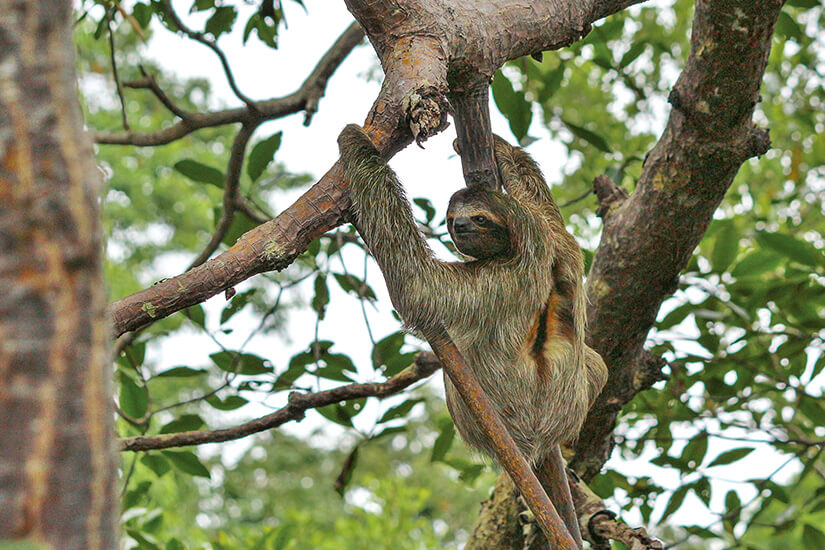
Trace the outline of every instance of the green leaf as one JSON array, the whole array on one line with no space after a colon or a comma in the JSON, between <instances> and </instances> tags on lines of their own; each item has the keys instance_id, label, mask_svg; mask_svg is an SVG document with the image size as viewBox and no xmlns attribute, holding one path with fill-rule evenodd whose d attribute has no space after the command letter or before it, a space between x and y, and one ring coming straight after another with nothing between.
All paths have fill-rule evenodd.
<instances>
[{"instance_id":1,"label":"green leaf","mask_svg":"<svg viewBox=\"0 0 825 550\"><path fill-rule=\"evenodd\" d=\"M342 497L343 497L347 487L351 481L354 472L357 465L360 448L357 444L350 453L345 461L339 474L336 479L334 486L337 493Z\"/></svg>"},{"instance_id":2,"label":"green leaf","mask_svg":"<svg viewBox=\"0 0 825 550\"><path fill-rule=\"evenodd\" d=\"M235 295L224 308L221 313L220 322L222 326L225 323L246 306L254 296L258 293L259 289L255 288Z\"/></svg>"},{"instance_id":3,"label":"green leaf","mask_svg":"<svg viewBox=\"0 0 825 550\"><path fill-rule=\"evenodd\" d=\"M159 546L150 540L152 537L146 533L140 532L135 529L127 528L125 530L128 535L138 543L138 548L141 550L161 550Z\"/></svg>"},{"instance_id":4,"label":"green leaf","mask_svg":"<svg viewBox=\"0 0 825 550\"><path fill-rule=\"evenodd\" d=\"M783 257L774 252L762 250L756 250L738 261L731 272L732 275L737 278L752 277L760 277L765 273L773 271L779 266L783 259Z\"/></svg>"},{"instance_id":5,"label":"green leaf","mask_svg":"<svg viewBox=\"0 0 825 550\"><path fill-rule=\"evenodd\" d=\"M606 153L611 153L612 151L604 138L596 133L583 127L574 124L564 119L561 119L574 136L589 143L598 149Z\"/></svg>"},{"instance_id":6,"label":"green leaf","mask_svg":"<svg viewBox=\"0 0 825 550\"><path fill-rule=\"evenodd\" d=\"M216 7L215 0L195 0L192 7L192 11L203 11L210 10Z\"/></svg>"},{"instance_id":7,"label":"green leaf","mask_svg":"<svg viewBox=\"0 0 825 550\"><path fill-rule=\"evenodd\" d=\"M186 550L186 546L177 538L173 538L166 542L165 550Z\"/></svg>"},{"instance_id":8,"label":"green leaf","mask_svg":"<svg viewBox=\"0 0 825 550\"><path fill-rule=\"evenodd\" d=\"M721 453L707 466L708 468L716 466L720 466L730 464L739 460L750 454L755 449L751 448L735 448Z\"/></svg>"},{"instance_id":9,"label":"green leaf","mask_svg":"<svg viewBox=\"0 0 825 550\"><path fill-rule=\"evenodd\" d=\"M271 550L285 550L289 542L294 539L293 533L294 529L294 525L290 524L286 524L278 530L277 534L271 546Z\"/></svg>"},{"instance_id":10,"label":"green leaf","mask_svg":"<svg viewBox=\"0 0 825 550\"><path fill-rule=\"evenodd\" d=\"M314 410L329 420L345 427L353 427L351 419L352 417L346 407L338 403L334 403L323 407L319 407Z\"/></svg>"},{"instance_id":11,"label":"green leaf","mask_svg":"<svg viewBox=\"0 0 825 550\"><path fill-rule=\"evenodd\" d=\"M237 409L247 404L249 400L237 395L231 395L222 400L218 396L212 395L205 400L213 407L219 410L226 411Z\"/></svg>"},{"instance_id":12,"label":"green leaf","mask_svg":"<svg viewBox=\"0 0 825 550\"><path fill-rule=\"evenodd\" d=\"M134 419L140 419L145 415L148 409L148 395L145 387L140 386L129 376L122 372L118 372L120 389L119 396L119 407L125 414Z\"/></svg>"},{"instance_id":13,"label":"green leaf","mask_svg":"<svg viewBox=\"0 0 825 550\"><path fill-rule=\"evenodd\" d=\"M282 10L278 8L275 12L275 21L271 24L258 12L254 13L249 19L245 27L243 34L243 44L247 44L246 43L253 30L256 31L260 40L273 49L277 49L278 45L278 24L282 17Z\"/></svg>"},{"instance_id":14,"label":"green leaf","mask_svg":"<svg viewBox=\"0 0 825 550\"><path fill-rule=\"evenodd\" d=\"M816 549L825 549L825 533L818 528L806 523L803 527L802 539L804 548L813 550Z\"/></svg>"},{"instance_id":15,"label":"green leaf","mask_svg":"<svg viewBox=\"0 0 825 550\"><path fill-rule=\"evenodd\" d=\"M711 486L709 481L707 477L702 477L691 485L694 493L705 505L705 506L710 507L710 502L712 494Z\"/></svg>"},{"instance_id":16,"label":"green leaf","mask_svg":"<svg viewBox=\"0 0 825 550\"><path fill-rule=\"evenodd\" d=\"M202 428L206 424L199 415L193 414L185 414L168 423L161 428L160 433L163 434L197 430Z\"/></svg>"},{"instance_id":17,"label":"green leaf","mask_svg":"<svg viewBox=\"0 0 825 550\"><path fill-rule=\"evenodd\" d=\"M371 287L365 283L362 279L350 274L346 274L332 273L341 288L346 292L354 294L362 299L366 299L370 301L374 301L377 299L375 294Z\"/></svg>"},{"instance_id":18,"label":"green leaf","mask_svg":"<svg viewBox=\"0 0 825 550\"><path fill-rule=\"evenodd\" d=\"M378 422L380 424L405 416L410 412L415 405L424 401L421 397L417 399L409 399L398 405L390 408L384 413Z\"/></svg>"},{"instance_id":19,"label":"green leaf","mask_svg":"<svg viewBox=\"0 0 825 550\"><path fill-rule=\"evenodd\" d=\"M121 500L121 509L126 510L133 507L138 504L146 498L152 485L152 481L146 480L141 482L129 489Z\"/></svg>"},{"instance_id":20,"label":"green leaf","mask_svg":"<svg viewBox=\"0 0 825 550\"><path fill-rule=\"evenodd\" d=\"M272 161L281 144L282 132L277 132L268 138L259 142L253 147L248 159L247 168L247 173L253 181L257 180L263 173L267 167Z\"/></svg>"},{"instance_id":21,"label":"green leaf","mask_svg":"<svg viewBox=\"0 0 825 550\"><path fill-rule=\"evenodd\" d=\"M560 61L557 67L547 73L543 80L543 86L539 91L537 99L539 103L544 103L550 99L558 90L561 86L565 72L565 64Z\"/></svg>"},{"instance_id":22,"label":"green leaf","mask_svg":"<svg viewBox=\"0 0 825 550\"><path fill-rule=\"evenodd\" d=\"M813 398L808 395L802 395L798 405L799 410L813 422L817 426L825 426L825 404L822 400Z\"/></svg>"},{"instance_id":23,"label":"green leaf","mask_svg":"<svg viewBox=\"0 0 825 550\"><path fill-rule=\"evenodd\" d=\"M785 256L798 263L811 267L825 265L825 257L822 252L809 243L796 238L787 234L780 233L758 232L757 239L762 245L775 251Z\"/></svg>"},{"instance_id":24,"label":"green leaf","mask_svg":"<svg viewBox=\"0 0 825 550\"><path fill-rule=\"evenodd\" d=\"M202 463L198 457L193 453L189 451L161 451L164 457L168 459L177 470L194 476L210 478L210 472Z\"/></svg>"},{"instance_id":25,"label":"green leaf","mask_svg":"<svg viewBox=\"0 0 825 550\"><path fill-rule=\"evenodd\" d=\"M380 432L373 435L368 439L372 441L392 435L405 432L407 431L407 426L401 425L402 426L397 426L385 428Z\"/></svg>"},{"instance_id":26,"label":"green leaf","mask_svg":"<svg viewBox=\"0 0 825 550\"><path fill-rule=\"evenodd\" d=\"M720 273L725 272L735 259L738 253L739 247L739 235L735 225L732 220L720 220L721 226L716 235L715 241L710 260L714 270Z\"/></svg>"},{"instance_id":27,"label":"green leaf","mask_svg":"<svg viewBox=\"0 0 825 550\"><path fill-rule=\"evenodd\" d=\"M414 362L418 352L412 351L413 352L401 353L393 357L388 358L386 362L386 366L383 373L385 377L390 377L399 373L408 367Z\"/></svg>"},{"instance_id":28,"label":"green leaf","mask_svg":"<svg viewBox=\"0 0 825 550\"><path fill-rule=\"evenodd\" d=\"M398 331L387 336L376 343L373 349L371 356L374 368L378 369L387 364L389 360L399 355L405 339L405 333L402 331Z\"/></svg>"},{"instance_id":29,"label":"green leaf","mask_svg":"<svg viewBox=\"0 0 825 550\"><path fill-rule=\"evenodd\" d=\"M307 352L302 352L292 357L287 370L279 375L274 385L274 390L290 388L294 382L302 375L306 372L306 366L314 362L314 358L312 354Z\"/></svg>"},{"instance_id":30,"label":"green leaf","mask_svg":"<svg viewBox=\"0 0 825 550\"><path fill-rule=\"evenodd\" d=\"M499 110L507 119L511 130L519 141L526 137L532 118L532 110L530 102L526 100L524 92L514 90L512 83L499 71L495 73L492 82L492 91L494 101Z\"/></svg>"},{"instance_id":31,"label":"green leaf","mask_svg":"<svg viewBox=\"0 0 825 550\"><path fill-rule=\"evenodd\" d=\"M205 374L208 371L201 369L195 369L183 366L179 366L161 372L154 376L157 378L184 378L198 376Z\"/></svg>"},{"instance_id":32,"label":"green leaf","mask_svg":"<svg viewBox=\"0 0 825 550\"><path fill-rule=\"evenodd\" d=\"M214 14L207 20L205 27L205 32L211 34L217 39L222 34L230 31L237 17L237 12L233 7L227 6L216 7Z\"/></svg>"},{"instance_id":33,"label":"green leaf","mask_svg":"<svg viewBox=\"0 0 825 550\"><path fill-rule=\"evenodd\" d=\"M724 518L724 523L725 527L728 532L733 532L733 527L738 523L742 510L742 506L740 498L735 490L729 490L725 497L725 502L726 512Z\"/></svg>"},{"instance_id":34,"label":"green leaf","mask_svg":"<svg viewBox=\"0 0 825 550\"><path fill-rule=\"evenodd\" d=\"M203 307L199 304L183 309L183 314L193 323L201 328L205 328L205 313Z\"/></svg>"},{"instance_id":35,"label":"green leaf","mask_svg":"<svg viewBox=\"0 0 825 550\"><path fill-rule=\"evenodd\" d=\"M425 225L429 225L432 221L436 215L436 211L432 204L430 200L425 198L413 198L413 203L424 211L425 215Z\"/></svg>"},{"instance_id":36,"label":"green leaf","mask_svg":"<svg viewBox=\"0 0 825 550\"><path fill-rule=\"evenodd\" d=\"M321 360L325 362L329 366L334 367L342 371L352 372L357 374L357 369L350 357L344 354L336 353L331 353L326 351L321 354Z\"/></svg>"},{"instance_id":37,"label":"green leaf","mask_svg":"<svg viewBox=\"0 0 825 550\"><path fill-rule=\"evenodd\" d=\"M124 349L123 354L125 360L122 364L130 371L134 371L134 369L143 365L145 359L146 343L138 341L131 344Z\"/></svg>"},{"instance_id":38,"label":"green leaf","mask_svg":"<svg viewBox=\"0 0 825 550\"><path fill-rule=\"evenodd\" d=\"M454 440L455 434L455 429L452 420L448 418L442 418L439 422L439 434L434 443L431 456L431 462L443 461Z\"/></svg>"},{"instance_id":39,"label":"green leaf","mask_svg":"<svg viewBox=\"0 0 825 550\"><path fill-rule=\"evenodd\" d=\"M209 356L212 361L222 370L245 375L254 375L267 373L273 370L272 366L268 365L266 360L256 355L248 353L239 353L226 350L220 352L214 353Z\"/></svg>"},{"instance_id":40,"label":"green leaf","mask_svg":"<svg viewBox=\"0 0 825 550\"><path fill-rule=\"evenodd\" d=\"M154 11L151 6L139 2L134 5L132 13L133 16L141 28L147 29Z\"/></svg>"},{"instance_id":41,"label":"green leaf","mask_svg":"<svg viewBox=\"0 0 825 550\"><path fill-rule=\"evenodd\" d=\"M171 468L170 462L159 453L155 452L145 453L140 459L141 463L146 466L155 473L156 476L160 477L166 474Z\"/></svg>"},{"instance_id":42,"label":"green leaf","mask_svg":"<svg viewBox=\"0 0 825 550\"><path fill-rule=\"evenodd\" d=\"M173 168L180 173L193 181L210 184L223 189L225 183L225 175L219 170L191 159L185 159L176 163Z\"/></svg>"},{"instance_id":43,"label":"green leaf","mask_svg":"<svg viewBox=\"0 0 825 550\"><path fill-rule=\"evenodd\" d=\"M787 6L790 6L804 9L808 9L816 7L822 5L822 0L788 0L786 3Z\"/></svg>"},{"instance_id":44,"label":"green leaf","mask_svg":"<svg viewBox=\"0 0 825 550\"><path fill-rule=\"evenodd\" d=\"M320 377L332 380L346 382L351 382L352 378L346 375L345 371L356 373L356 369L351 359L347 356L343 354L336 354L325 352L320 354L319 360L325 364L312 373Z\"/></svg>"},{"instance_id":45,"label":"green leaf","mask_svg":"<svg viewBox=\"0 0 825 550\"><path fill-rule=\"evenodd\" d=\"M628 50L622 57L619 63L619 68L623 68L630 64L642 54L645 50L647 43L645 42L637 42L633 44Z\"/></svg>"},{"instance_id":46,"label":"green leaf","mask_svg":"<svg viewBox=\"0 0 825 550\"><path fill-rule=\"evenodd\" d=\"M691 439L687 444L683 450L680 458L684 462L692 469L698 467L703 460L708 448L708 432L702 431Z\"/></svg>"},{"instance_id":47,"label":"green leaf","mask_svg":"<svg viewBox=\"0 0 825 550\"><path fill-rule=\"evenodd\" d=\"M319 319L323 320L325 316L326 307L330 302L329 289L326 280L326 273L319 273L316 277L314 283L314 295L311 304L312 308L317 314Z\"/></svg>"},{"instance_id":48,"label":"green leaf","mask_svg":"<svg viewBox=\"0 0 825 550\"><path fill-rule=\"evenodd\" d=\"M688 491L689 486L682 486L674 491L669 500L662 516L658 522L662 523L680 508Z\"/></svg>"},{"instance_id":49,"label":"green leaf","mask_svg":"<svg viewBox=\"0 0 825 550\"><path fill-rule=\"evenodd\" d=\"M658 330L665 330L673 327L681 323L693 310L696 306L688 302L673 309L656 325Z\"/></svg>"},{"instance_id":50,"label":"green leaf","mask_svg":"<svg viewBox=\"0 0 825 550\"><path fill-rule=\"evenodd\" d=\"M779 36L799 42L800 42L804 35L804 32L797 22L787 13L783 11L780 13L775 26L775 33Z\"/></svg>"}]
</instances>

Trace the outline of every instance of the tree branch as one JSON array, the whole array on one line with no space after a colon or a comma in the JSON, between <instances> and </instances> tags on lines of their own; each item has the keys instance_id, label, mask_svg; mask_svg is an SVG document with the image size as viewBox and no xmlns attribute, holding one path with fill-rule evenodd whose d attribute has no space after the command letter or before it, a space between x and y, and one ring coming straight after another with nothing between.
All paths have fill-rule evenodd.
<instances>
[{"instance_id":1,"label":"tree branch","mask_svg":"<svg viewBox=\"0 0 825 550\"><path fill-rule=\"evenodd\" d=\"M202 252L192 262L189 269L196 267L206 261L218 247L231 227L239 200L239 187L246 147L258 124L253 123L243 125L234 139L227 168L223 199L223 211L209 242Z\"/></svg>"},{"instance_id":2,"label":"tree branch","mask_svg":"<svg viewBox=\"0 0 825 550\"><path fill-rule=\"evenodd\" d=\"M357 23L353 23L336 41L318 63L299 89L287 96L256 102L255 109L243 107L205 113L186 113L174 106L173 102L165 102L153 87L151 89L164 105L182 120L162 130L147 133L137 132L93 132L92 136L95 142L101 144L146 146L155 146L169 144L199 129L235 123L258 123L283 117L303 110L314 113L317 109L319 99L323 96L326 85L330 77L356 45L360 42L364 35L363 31Z\"/></svg>"},{"instance_id":3,"label":"tree branch","mask_svg":"<svg viewBox=\"0 0 825 550\"><path fill-rule=\"evenodd\" d=\"M441 366L432 353L419 353L414 364L398 374L381 383L351 384L325 391L314 393L290 392L287 406L276 412L232 428L193 431L155 436L140 436L121 439L119 444L122 451L141 451L228 441L238 439L277 427L290 421L303 419L306 411L339 402L367 397L383 398L401 391L414 383L430 376Z\"/></svg>"},{"instance_id":4,"label":"tree branch","mask_svg":"<svg viewBox=\"0 0 825 550\"><path fill-rule=\"evenodd\" d=\"M183 120L189 120L193 119L193 115L175 104L163 90L157 82L154 76L149 74L143 66L139 66L142 78L123 83L124 87L135 89L149 89L161 103L173 114Z\"/></svg>"},{"instance_id":5,"label":"tree branch","mask_svg":"<svg viewBox=\"0 0 825 550\"><path fill-rule=\"evenodd\" d=\"M616 519L616 514L608 510L602 500L573 472L569 471L568 479L584 537L590 542L594 550L610 550L612 546L609 541L614 540L622 543L633 550L662 550L664 546L661 541L649 536L644 528L632 528L620 520Z\"/></svg>"},{"instance_id":6,"label":"tree branch","mask_svg":"<svg viewBox=\"0 0 825 550\"><path fill-rule=\"evenodd\" d=\"M752 117L771 45L773 28L783 2L779 0L716 2L701 0L696 3L690 57L670 97L673 108L663 136L647 157L636 191L606 216L602 239L588 277L590 345L600 353L610 368L610 379L584 424L571 465L587 480L595 476L612 450L612 433L620 407L654 382L663 362L644 353L643 346L661 304L675 290L679 273L686 265L743 161L767 151L769 144L766 131L755 128Z\"/></svg>"},{"instance_id":7,"label":"tree branch","mask_svg":"<svg viewBox=\"0 0 825 550\"><path fill-rule=\"evenodd\" d=\"M170 0L163 0L163 4L166 13L177 28L191 39L205 45L213 51L219 59L230 87L233 92L247 107L250 111L257 111L257 107L253 101L241 92L237 84L225 54L217 45L216 41L207 37L204 33L195 31L186 26L175 11Z\"/></svg>"}]
</instances>

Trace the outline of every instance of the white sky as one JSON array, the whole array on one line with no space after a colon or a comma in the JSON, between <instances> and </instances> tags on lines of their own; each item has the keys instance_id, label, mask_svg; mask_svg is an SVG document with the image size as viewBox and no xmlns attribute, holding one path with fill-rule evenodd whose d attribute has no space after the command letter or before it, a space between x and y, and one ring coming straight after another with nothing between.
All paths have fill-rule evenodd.
<instances>
[{"instance_id":1,"label":"white sky","mask_svg":"<svg viewBox=\"0 0 825 550\"><path fill-rule=\"evenodd\" d=\"M220 44L229 58L239 88L254 100L286 95L297 88L330 45L353 20L341 0L321 2L308 1L309 16L294 2L284 3L289 29L281 29L279 51L268 49L253 36L244 48L239 31L221 38ZM292 172L308 172L318 179L337 159L336 136L346 123L362 123L379 89L379 82L365 80L363 75L378 63L369 45L357 48L334 74L310 127L303 127L303 113L265 124L255 135L261 138L283 129L284 139L276 158ZM390 161L412 196L427 196L443 215L449 196L463 184L459 160L450 147L455 135L453 127L425 143L425 151L411 145ZM204 46L174 35L155 25L155 33L145 54L181 77L207 77L219 102L232 107L239 104L229 88L216 56ZM364 366L363 377L369 372L371 346L358 302L329 282L333 294L326 320L321 324L319 337L336 342L334 350L349 354L357 365ZM247 350L272 360L277 370L284 369L289 358L312 342L315 325L314 312L307 310L290 313L290 342L273 336L255 338ZM725 492L732 488L739 490L742 502L749 501L754 491L735 481L766 476L784 461L783 456L761 449L746 460L712 471L734 482L716 481L713 486L713 508L722 511ZM205 336L193 333L177 335L150 356L162 368L183 364L195 366L209 364L208 354L218 350ZM563 146L550 140L537 111L530 134L541 139L528 148L552 183L560 181L562 167L567 160ZM390 304L376 266L370 262L370 279L379 297L378 308L366 307L376 341L399 328L390 315ZM629 461L614 456L608 464L628 475L651 476L666 488L679 485L678 472L649 465L648 460L656 454L645 453L642 458ZM341 445L342 431L311 412L303 422L287 424L284 429L295 434L305 434L322 425L327 442ZM690 495L674 520L690 524L707 525L716 519L695 496ZM231 323L236 332L220 338L229 349L240 344L255 320L242 312ZM217 422L224 426L270 411L262 405L246 407L235 413L220 413ZM505 119L497 112L491 100L493 131L514 141ZM742 444L710 439L709 457ZM205 304L214 325L225 300L220 295ZM362 277L364 265L358 254L346 255L348 270ZM357 418L358 424L368 428L386 406L379 410L367 410ZM167 277L179 273L189 259L169 261ZM221 448L231 456L249 445L250 439ZM174 0L180 14L185 16L189 3ZM185 21L198 29L202 18L186 16ZM659 499L654 519L660 514L667 499ZM277 211L288 205L286 197L274 206ZM778 479L786 479L796 468L791 466ZM430 383L442 390L439 374ZM218 446L206 446L204 452L217 452ZM281 404L284 398L267 403L270 407ZM304 295L311 297L311 286ZM238 19L244 23L248 13ZM681 443L674 444L677 454ZM628 519L639 522L637 515Z\"/></svg>"}]
</instances>

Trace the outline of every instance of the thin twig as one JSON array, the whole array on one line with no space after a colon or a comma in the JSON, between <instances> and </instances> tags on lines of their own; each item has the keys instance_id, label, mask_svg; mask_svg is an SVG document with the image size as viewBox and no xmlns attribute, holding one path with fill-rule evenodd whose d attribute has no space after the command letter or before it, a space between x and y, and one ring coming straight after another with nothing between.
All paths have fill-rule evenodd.
<instances>
[{"instance_id":1,"label":"thin twig","mask_svg":"<svg viewBox=\"0 0 825 550\"><path fill-rule=\"evenodd\" d=\"M183 119L165 129L154 132L93 132L94 142L101 144L147 146L155 146L168 144L202 128L215 127L234 123L255 121L262 122L279 118L304 110L317 109L317 99L322 97L329 78L364 36L363 30L357 23L353 23L336 41L321 59L307 78L295 92L285 96L257 102L255 110L243 107L182 116L181 112L171 111ZM162 102L161 97L154 88L150 88ZM163 104L168 108L173 105L171 101Z\"/></svg>"},{"instance_id":2,"label":"thin twig","mask_svg":"<svg viewBox=\"0 0 825 550\"><path fill-rule=\"evenodd\" d=\"M209 242L202 252L192 262L188 269L191 269L205 262L218 247L231 227L237 205L238 193L246 147L258 124L244 124L234 139L227 168L223 202L223 211Z\"/></svg>"},{"instance_id":3,"label":"thin twig","mask_svg":"<svg viewBox=\"0 0 825 550\"><path fill-rule=\"evenodd\" d=\"M133 89L149 89L165 107L176 116L185 121L191 121L194 117L194 115L181 108L175 103L171 99L163 90L157 82L155 77L147 72L145 68L141 65L139 69L142 75L142 78L129 81L124 83L124 86Z\"/></svg>"},{"instance_id":4,"label":"thin twig","mask_svg":"<svg viewBox=\"0 0 825 550\"><path fill-rule=\"evenodd\" d=\"M164 0L164 6L169 17L178 28L191 39L203 44L212 50L218 57L222 66L229 85L235 95L252 111L257 112L258 109L254 101L245 95L238 87L231 69L225 54L217 45L216 40L209 39L204 33L195 31L186 26L174 10L170 0Z\"/></svg>"},{"instance_id":5,"label":"thin twig","mask_svg":"<svg viewBox=\"0 0 825 550\"><path fill-rule=\"evenodd\" d=\"M108 26L108 39L110 50L110 60L112 68L113 76L116 87L117 94L119 99L123 126L126 131L130 131L130 127L128 121L122 86L119 76L115 53L116 51L115 47L114 34L112 27L112 18L109 18L107 26Z\"/></svg>"}]
</instances>

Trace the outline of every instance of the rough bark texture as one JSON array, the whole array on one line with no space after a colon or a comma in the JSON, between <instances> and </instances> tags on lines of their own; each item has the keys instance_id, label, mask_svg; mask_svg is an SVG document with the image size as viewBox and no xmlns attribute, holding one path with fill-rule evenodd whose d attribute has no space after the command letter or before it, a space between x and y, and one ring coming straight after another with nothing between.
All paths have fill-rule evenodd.
<instances>
[{"instance_id":1,"label":"rough bark texture","mask_svg":"<svg viewBox=\"0 0 825 550\"><path fill-rule=\"evenodd\" d=\"M116 473L107 349L108 335L104 323L105 301L101 273L101 246L98 213L99 174L93 162L90 144L84 133L75 89L74 48L70 35L72 2L62 0L6 0L0 3L0 290L0 541L27 539L60 549L117 549L115 481Z\"/></svg>"},{"instance_id":2,"label":"rough bark texture","mask_svg":"<svg viewBox=\"0 0 825 550\"><path fill-rule=\"evenodd\" d=\"M492 495L482 504L481 517L489 518L489 521L481 522L474 531L467 543L466 550L480 550L496 548L523 548L523 528L517 517L520 511L517 499L518 493L511 479L505 475L501 475L497 481Z\"/></svg>"},{"instance_id":3,"label":"rough bark texture","mask_svg":"<svg viewBox=\"0 0 825 550\"><path fill-rule=\"evenodd\" d=\"M751 119L771 47L772 32L783 2L779 0L733 0L714 2L702 0L696 2L690 57L671 94L672 111L665 132L647 158L635 192L624 203L610 205L600 244L588 278L589 316L589 344L601 354L610 369L610 379L581 432L572 465L586 481L593 477L608 458L612 447L612 433L620 407L661 377L662 362L644 352L643 345L663 300L675 291L679 274L686 265L742 163L769 150L767 131L756 128Z\"/></svg>"}]
</instances>

